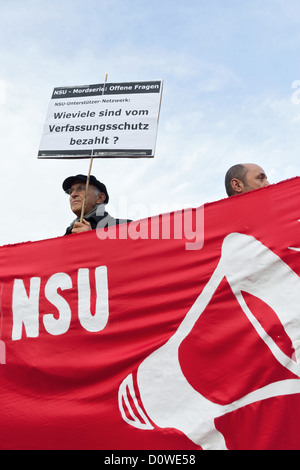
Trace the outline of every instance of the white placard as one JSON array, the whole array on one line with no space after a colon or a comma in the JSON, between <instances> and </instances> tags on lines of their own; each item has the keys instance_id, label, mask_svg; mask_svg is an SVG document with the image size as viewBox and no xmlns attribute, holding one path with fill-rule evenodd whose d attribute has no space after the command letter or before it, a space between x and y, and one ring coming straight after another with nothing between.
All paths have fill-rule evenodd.
<instances>
[{"instance_id":1,"label":"white placard","mask_svg":"<svg viewBox=\"0 0 300 470\"><path fill-rule=\"evenodd\" d=\"M50 101L38 154L38 159L61 158L80 158L135 157L140 158L154 157L163 83L162 80L151 81L114 83L105 83L94 85L55 88Z\"/></svg>"}]
</instances>

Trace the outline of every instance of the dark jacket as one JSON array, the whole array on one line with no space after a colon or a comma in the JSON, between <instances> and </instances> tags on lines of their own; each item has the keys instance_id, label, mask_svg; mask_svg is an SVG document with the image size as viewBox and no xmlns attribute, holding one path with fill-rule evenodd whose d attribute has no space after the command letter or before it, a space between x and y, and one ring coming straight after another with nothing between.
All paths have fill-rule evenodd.
<instances>
[{"instance_id":1,"label":"dark jacket","mask_svg":"<svg viewBox=\"0 0 300 470\"><path fill-rule=\"evenodd\" d=\"M132 222L128 219L124 219L114 218L104 211L104 204L99 204L95 208L83 217L90 223L93 230L97 228L104 228L115 225ZM66 230L65 235L68 235L72 233L72 229L75 222L79 222L80 218L76 218L70 225Z\"/></svg>"}]
</instances>

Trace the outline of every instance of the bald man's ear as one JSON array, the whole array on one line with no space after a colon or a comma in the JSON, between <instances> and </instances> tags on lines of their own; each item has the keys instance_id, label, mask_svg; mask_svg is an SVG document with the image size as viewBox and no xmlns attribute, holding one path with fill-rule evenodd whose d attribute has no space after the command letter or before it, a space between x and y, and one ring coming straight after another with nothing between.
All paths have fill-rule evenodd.
<instances>
[{"instance_id":1,"label":"bald man's ear","mask_svg":"<svg viewBox=\"0 0 300 470\"><path fill-rule=\"evenodd\" d=\"M240 180L236 178L233 178L231 181L231 186L234 192L238 194L238 193L242 193L244 186L243 182Z\"/></svg>"}]
</instances>

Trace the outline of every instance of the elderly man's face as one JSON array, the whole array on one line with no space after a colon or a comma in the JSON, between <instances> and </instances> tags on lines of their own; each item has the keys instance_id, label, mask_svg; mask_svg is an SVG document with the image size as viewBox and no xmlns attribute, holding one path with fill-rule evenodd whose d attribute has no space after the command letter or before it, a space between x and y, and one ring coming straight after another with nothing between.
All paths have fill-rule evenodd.
<instances>
[{"instance_id":1,"label":"elderly man's face","mask_svg":"<svg viewBox=\"0 0 300 470\"><path fill-rule=\"evenodd\" d=\"M84 182L77 182L72 185L69 192L70 196L70 204L71 210L75 213L77 217L80 217L83 204L86 185ZM101 192L93 185L89 185L85 203L85 207L84 214L86 214L92 210L96 205L96 204L100 204L105 201L105 194Z\"/></svg>"}]
</instances>

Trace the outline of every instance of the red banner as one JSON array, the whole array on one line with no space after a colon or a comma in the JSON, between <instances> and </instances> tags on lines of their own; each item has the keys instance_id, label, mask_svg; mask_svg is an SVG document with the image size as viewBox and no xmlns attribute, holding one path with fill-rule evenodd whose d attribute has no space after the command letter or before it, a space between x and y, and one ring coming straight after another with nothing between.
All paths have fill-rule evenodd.
<instances>
[{"instance_id":1,"label":"red banner","mask_svg":"<svg viewBox=\"0 0 300 470\"><path fill-rule=\"evenodd\" d=\"M300 278L300 178L295 179L193 209L166 214L121 226L36 242L0 247L1 332L0 351L1 372L0 387L1 404L0 449L103 449L107 450L166 449L194 450L209 449L300 449Z\"/></svg>"}]
</instances>

